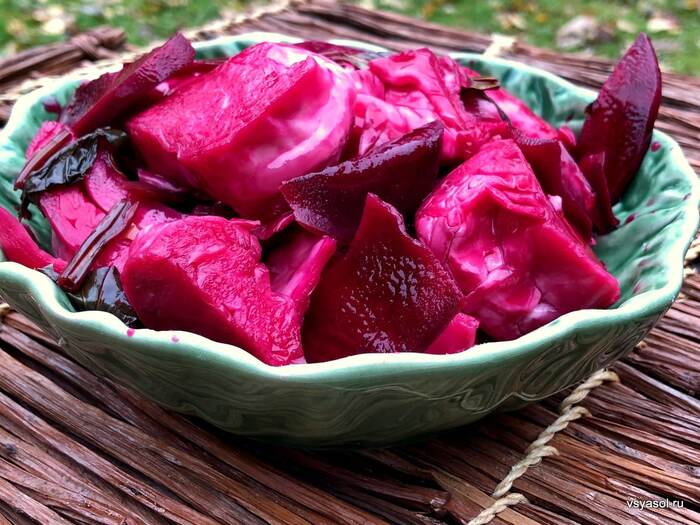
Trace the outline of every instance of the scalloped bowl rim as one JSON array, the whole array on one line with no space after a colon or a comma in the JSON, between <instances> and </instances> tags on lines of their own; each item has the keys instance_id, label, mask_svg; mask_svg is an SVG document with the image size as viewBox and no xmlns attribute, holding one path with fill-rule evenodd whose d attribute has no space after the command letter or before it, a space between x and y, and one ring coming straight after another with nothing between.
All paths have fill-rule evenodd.
<instances>
[{"instance_id":1,"label":"scalloped bowl rim","mask_svg":"<svg viewBox=\"0 0 700 525\"><path fill-rule=\"evenodd\" d=\"M159 331L140 329L132 331L112 314L96 311L73 312L60 303L62 293L50 279L39 272L12 262L0 262L0 280L10 277L18 282L25 293L36 299L37 306L47 318L71 324L77 330L98 330L108 340L126 351L145 345L167 352L181 352L218 361L232 370L241 369L270 380L334 382L358 373L373 377L392 376L415 371L417 365L426 370L474 366L534 351L550 341L569 337L578 331L604 324L615 324L665 310L673 302L682 285L685 253L697 230L700 199L700 184L677 143L663 132L654 131L655 140L667 144L671 162L685 174L690 183L691 191L682 210L682 231L665 256L668 279L663 287L639 293L612 309L587 309L571 312L515 340L483 343L457 354L437 355L416 353L360 354L328 362L273 367L265 364L242 349L235 346L216 342L193 333L175 330ZM21 125L33 104L57 89L57 84L25 94L16 102L7 125L0 133L0 144L6 143L16 127ZM521 70L538 75L590 100L597 96L594 91L577 86L549 72L519 62L488 56L489 62L506 66L516 65ZM296 42L300 39L275 33L252 32L239 35L222 37L194 44L198 47L233 43L237 41L254 39L281 42ZM376 51L386 50L378 46L347 39L333 39L328 42ZM459 59L484 58L480 54L456 52L449 55ZM62 84L76 82L76 77L67 76L56 82Z\"/></svg>"}]
</instances>

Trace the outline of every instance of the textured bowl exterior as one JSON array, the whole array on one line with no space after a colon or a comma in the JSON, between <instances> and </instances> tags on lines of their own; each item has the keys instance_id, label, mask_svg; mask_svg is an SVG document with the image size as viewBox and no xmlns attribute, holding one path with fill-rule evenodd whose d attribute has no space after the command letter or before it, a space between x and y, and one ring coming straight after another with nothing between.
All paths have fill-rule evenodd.
<instances>
[{"instance_id":1,"label":"textured bowl exterior","mask_svg":"<svg viewBox=\"0 0 700 525\"><path fill-rule=\"evenodd\" d=\"M0 295L57 339L69 354L94 372L110 376L171 409L197 416L229 432L307 446L362 446L387 444L470 423L493 411L513 409L566 388L623 356L641 340L675 299L682 282L684 254L697 229L699 192L695 175L676 143L663 133L654 132L655 149L649 151L638 175L615 210L624 225L598 241L595 250L620 281L624 295L610 310L584 310L570 313L515 341L482 344L460 354L441 356L417 354L366 354L326 363L275 368L266 366L242 350L186 332L139 330L132 333L114 316L101 312L74 312L64 294L46 276L11 262L0 262ZM462 53L453 55L466 65L499 77L503 85L528 102L542 116L557 126L565 123L578 130L585 106L595 95L543 71L512 62ZM9 209L18 202L11 183L23 165L26 146L42 122L50 118L40 101L49 94L64 103L79 82L67 78L46 89L31 93L17 102L8 125L0 135L0 205ZM281 35L257 33L214 40L198 45L199 56L231 55L252 44L264 40L295 41ZM37 213L31 224L41 242L48 243L48 228ZM376 49L363 43L342 41L346 44Z\"/></svg>"}]
</instances>

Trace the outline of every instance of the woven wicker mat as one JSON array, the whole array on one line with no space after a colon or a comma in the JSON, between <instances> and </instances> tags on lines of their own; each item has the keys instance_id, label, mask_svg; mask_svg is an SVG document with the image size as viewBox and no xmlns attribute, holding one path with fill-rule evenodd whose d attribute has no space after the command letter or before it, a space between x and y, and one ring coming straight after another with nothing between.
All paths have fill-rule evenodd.
<instances>
[{"instance_id":1,"label":"woven wicker mat","mask_svg":"<svg viewBox=\"0 0 700 525\"><path fill-rule=\"evenodd\" d=\"M66 357L58 346L21 316L0 305L0 401L0 523L52 523L307 524L338 523L455 524L700 524L700 277L689 268L683 294L646 340L626 359L570 391L512 414L499 414L419 444L390 449L355 452L305 452L251 442L223 434L196 422L163 410L119 386L98 378ZM198 39L253 30L279 31L308 38L350 37L398 49L426 45L438 50L471 50L507 56L548 69L581 84L597 87L612 67L608 61L562 55L497 38L449 29L389 14L348 6L316 2L281 7L191 32ZM31 72L60 73L125 49L120 31L95 36L27 52L22 59L0 60L0 106L43 80L27 80ZM700 167L700 80L670 74L665 77L664 104L658 126L677 138L696 167Z\"/></svg>"}]
</instances>

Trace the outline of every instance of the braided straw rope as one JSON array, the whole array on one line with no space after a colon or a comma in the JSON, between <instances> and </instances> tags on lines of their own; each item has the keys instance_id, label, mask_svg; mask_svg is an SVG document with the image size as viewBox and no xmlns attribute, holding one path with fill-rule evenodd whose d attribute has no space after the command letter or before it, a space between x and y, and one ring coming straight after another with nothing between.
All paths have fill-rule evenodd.
<instances>
[{"instance_id":1,"label":"braided straw rope","mask_svg":"<svg viewBox=\"0 0 700 525\"><path fill-rule=\"evenodd\" d=\"M10 313L11 309L10 305L7 303L0 303L0 320L1 320Z\"/></svg>"},{"instance_id":2,"label":"braided straw rope","mask_svg":"<svg viewBox=\"0 0 700 525\"><path fill-rule=\"evenodd\" d=\"M496 487L492 495L497 500L468 523L468 525L486 525L499 513L511 506L527 501L524 495L519 493L510 493L513 483L524 474L531 467L541 462L543 458L558 454L557 449L548 444L557 433L563 430L572 422L590 414L586 408L577 405L583 401L591 391L606 382L619 382L619 377L613 371L601 370L592 375L585 381L571 392L561 403L559 409L560 416L551 424L543 430L535 441L529 445L525 452L525 457L515 464L507 475Z\"/></svg>"},{"instance_id":3,"label":"braided straw rope","mask_svg":"<svg viewBox=\"0 0 700 525\"><path fill-rule=\"evenodd\" d=\"M686 253L685 258L685 264L688 265L694 262L700 258L700 237L698 237L693 240Z\"/></svg>"}]
</instances>

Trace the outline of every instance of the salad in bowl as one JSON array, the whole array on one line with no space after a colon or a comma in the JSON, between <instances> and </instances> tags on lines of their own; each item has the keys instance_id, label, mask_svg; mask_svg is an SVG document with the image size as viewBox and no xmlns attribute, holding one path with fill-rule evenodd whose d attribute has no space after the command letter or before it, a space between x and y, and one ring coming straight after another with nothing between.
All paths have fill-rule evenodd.
<instances>
[{"instance_id":1,"label":"salad in bowl","mask_svg":"<svg viewBox=\"0 0 700 525\"><path fill-rule=\"evenodd\" d=\"M46 115L22 145L12 120L2 139L23 151L22 165L3 171L8 183L0 210L0 250L9 263L0 263L0 293L62 341L70 353L169 406L201 415L225 428L254 435L282 435L305 442L380 442L465 423L491 410L549 395L632 348L678 292L676 253L689 238L698 194L676 145L652 131L661 100L661 74L653 46L644 33L629 47L595 99L553 76L495 60L440 55L424 48L394 53L362 45L256 37L231 57L220 47L203 45L199 52L180 34L118 70L31 101ZM620 349L602 348L606 336L594 337L598 322L630 303L630 311L614 326L635 325L606 340ZM411 410L410 398L420 399L414 421L394 433L377 417L401 406ZM511 379L500 383L486 401L474 386L499 368ZM660 150L681 167L664 183L663 162L648 158ZM543 377L544 386L523 390L517 367ZM546 121L537 111L560 100L559 122ZM518 74L523 84L545 86L549 92L518 93ZM655 215L654 198L674 206L675 213ZM663 291L633 312L647 288ZM293 415L285 407L290 388L298 402ZM323 430L322 418L336 418L334 431ZM259 413L265 397L274 406L266 416ZM363 417L361 402L376 399ZM222 399L205 402L207 389ZM37 291L50 285L52 299ZM448 373L445 383L424 389ZM218 379L206 385L207 370ZM647 195L653 186L666 194ZM150 364L135 373L142 358Z\"/></svg>"}]
</instances>

